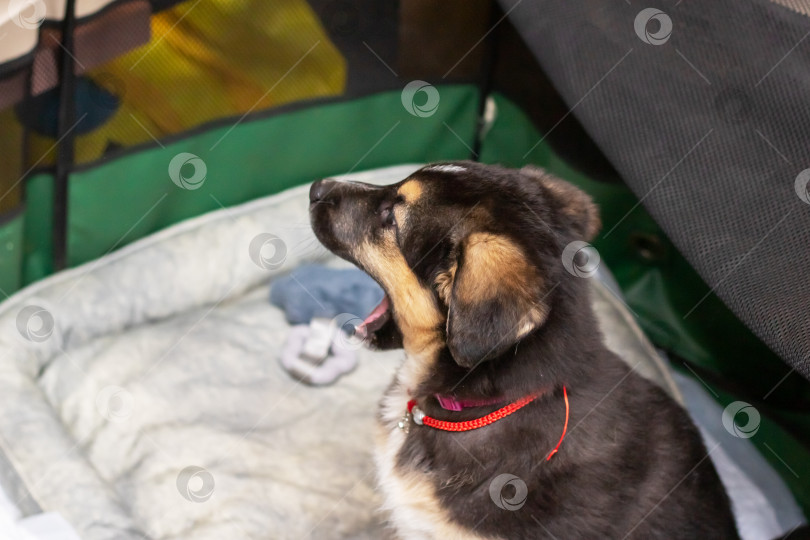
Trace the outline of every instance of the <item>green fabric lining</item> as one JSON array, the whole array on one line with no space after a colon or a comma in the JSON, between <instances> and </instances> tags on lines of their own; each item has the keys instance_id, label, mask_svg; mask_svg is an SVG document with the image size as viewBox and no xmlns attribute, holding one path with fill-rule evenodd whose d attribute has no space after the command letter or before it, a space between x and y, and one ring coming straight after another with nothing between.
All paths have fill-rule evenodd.
<instances>
[{"instance_id":1,"label":"green fabric lining","mask_svg":"<svg viewBox=\"0 0 810 540\"><path fill-rule=\"evenodd\" d=\"M0 226L0 290L0 294L7 295L21 287L22 277L22 249L25 213L23 211L12 217Z\"/></svg>"},{"instance_id":2,"label":"green fabric lining","mask_svg":"<svg viewBox=\"0 0 810 540\"><path fill-rule=\"evenodd\" d=\"M70 185L68 252L70 265L79 264L176 222L217 208L236 204L326 176L406 162L420 162L468 158L470 151L466 145L473 139L479 93L474 86L440 86L440 103L435 113L427 117L416 117L407 112L401 102L400 92L388 92L346 102L333 103L203 131L161 148L153 147L71 174ZM186 190L175 185L169 177L169 164L176 155L183 152L194 154L204 161L207 173L198 189ZM182 171L187 178L194 174L194 168L188 164Z\"/></svg>"}]
</instances>

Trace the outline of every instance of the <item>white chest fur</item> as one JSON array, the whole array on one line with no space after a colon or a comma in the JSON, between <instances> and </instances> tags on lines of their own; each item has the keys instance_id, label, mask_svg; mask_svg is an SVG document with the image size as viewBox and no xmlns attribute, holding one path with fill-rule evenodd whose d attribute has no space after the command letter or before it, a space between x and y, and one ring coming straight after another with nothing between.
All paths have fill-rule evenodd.
<instances>
[{"instance_id":1,"label":"white chest fur","mask_svg":"<svg viewBox=\"0 0 810 540\"><path fill-rule=\"evenodd\" d=\"M430 471L397 466L398 456L408 434L397 426L407 409L409 398L408 388L415 388L414 371L409 364L414 359L407 359L396 375L395 382L385 394L380 404L380 420L377 430L375 459L376 463L378 483L384 498L384 509L390 513L390 522L401 540L483 540L485 538L452 522L437 497ZM411 429L431 429L423 426L411 426Z\"/></svg>"}]
</instances>

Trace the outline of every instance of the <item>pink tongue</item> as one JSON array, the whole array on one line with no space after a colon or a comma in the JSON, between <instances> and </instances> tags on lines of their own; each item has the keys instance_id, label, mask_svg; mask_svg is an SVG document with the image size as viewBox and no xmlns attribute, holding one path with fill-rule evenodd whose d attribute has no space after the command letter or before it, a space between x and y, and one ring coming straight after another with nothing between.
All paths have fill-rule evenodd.
<instances>
[{"instance_id":1,"label":"pink tongue","mask_svg":"<svg viewBox=\"0 0 810 540\"><path fill-rule=\"evenodd\" d=\"M389 299L387 295L385 295L381 301L372 311L366 318L363 322L363 326L371 323L383 315L388 311L389 307Z\"/></svg>"},{"instance_id":2,"label":"pink tongue","mask_svg":"<svg viewBox=\"0 0 810 540\"><path fill-rule=\"evenodd\" d=\"M386 294L381 301L364 320L356 329L356 331L360 336L365 337L368 333L367 326L371 324L382 316L388 311L390 304L388 296Z\"/></svg>"}]
</instances>

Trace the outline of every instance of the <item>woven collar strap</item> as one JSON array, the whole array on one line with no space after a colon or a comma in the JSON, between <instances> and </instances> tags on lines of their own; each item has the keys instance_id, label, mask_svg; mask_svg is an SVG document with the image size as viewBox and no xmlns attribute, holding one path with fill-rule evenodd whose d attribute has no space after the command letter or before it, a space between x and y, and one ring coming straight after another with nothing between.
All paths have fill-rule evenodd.
<instances>
[{"instance_id":1,"label":"woven collar strap","mask_svg":"<svg viewBox=\"0 0 810 540\"><path fill-rule=\"evenodd\" d=\"M540 394L532 394L507 405L485 416L471 420L458 422L442 421L426 415L416 405L416 400L410 400L407 405L408 414L415 424L428 426L440 430L454 432L468 431L481 428L491 424L511 414L524 407L536 399ZM569 405L566 387L563 387L565 406L565 421L562 434L557 444L547 457L547 461L556 454L566 434L569 416ZM405 427L401 421L400 427Z\"/></svg>"}]
</instances>

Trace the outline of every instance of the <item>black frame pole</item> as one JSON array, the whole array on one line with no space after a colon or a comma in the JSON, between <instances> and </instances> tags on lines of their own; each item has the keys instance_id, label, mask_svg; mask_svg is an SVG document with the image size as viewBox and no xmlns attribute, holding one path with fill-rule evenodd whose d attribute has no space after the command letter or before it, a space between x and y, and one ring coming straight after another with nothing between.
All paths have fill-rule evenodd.
<instances>
[{"instance_id":1,"label":"black frame pole","mask_svg":"<svg viewBox=\"0 0 810 540\"><path fill-rule=\"evenodd\" d=\"M496 1L492 0L490 5L489 22L489 27L494 29L486 39L484 49L481 74L478 85L480 94L479 98L477 122L470 159L474 161L479 161L483 137L483 130L485 126L485 115L486 103L494 84L495 70L499 48L500 34L498 26L503 13Z\"/></svg>"},{"instance_id":2,"label":"black frame pole","mask_svg":"<svg viewBox=\"0 0 810 540\"><path fill-rule=\"evenodd\" d=\"M74 35L76 23L75 0L67 0L62 28L61 45L59 59L59 105L57 134L58 138L55 181L54 188L53 209L52 250L54 270L59 270L65 268L67 261L68 189L68 178L74 159L74 138L73 133L75 118L75 80Z\"/></svg>"}]
</instances>

